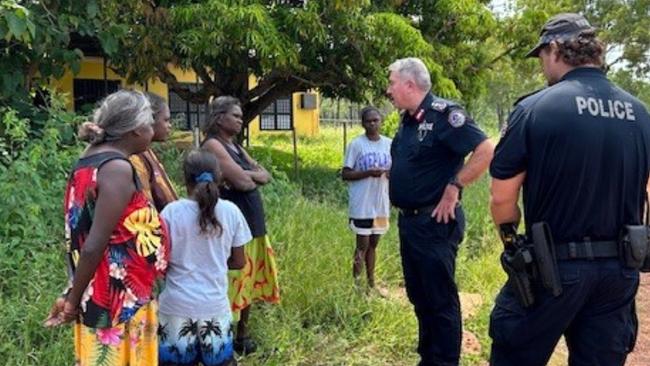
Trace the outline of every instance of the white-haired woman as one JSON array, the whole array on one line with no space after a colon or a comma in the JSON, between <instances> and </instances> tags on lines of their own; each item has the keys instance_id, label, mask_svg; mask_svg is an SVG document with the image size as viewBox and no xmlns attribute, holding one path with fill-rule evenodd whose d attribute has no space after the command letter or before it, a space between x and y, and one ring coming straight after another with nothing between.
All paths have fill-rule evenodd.
<instances>
[{"instance_id":1,"label":"white-haired woman","mask_svg":"<svg viewBox=\"0 0 650 366\"><path fill-rule=\"evenodd\" d=\"M84 124L80 130L80 137L91 142L74 167L69 177L64 199L66 240L68 249L70 284L63 296L57 299L45 323L46 327L74 322L75 362L81 365L157 365L158 361L156 305L152 302L152 291L155 279L164 273L167 265L169 246L166 227L143 192L128 156L148 149L153 135L153 116L150 104L145 95L139 92L122 90L107 96L94 114L93 121Z\"/></svg>"}]
</instances>

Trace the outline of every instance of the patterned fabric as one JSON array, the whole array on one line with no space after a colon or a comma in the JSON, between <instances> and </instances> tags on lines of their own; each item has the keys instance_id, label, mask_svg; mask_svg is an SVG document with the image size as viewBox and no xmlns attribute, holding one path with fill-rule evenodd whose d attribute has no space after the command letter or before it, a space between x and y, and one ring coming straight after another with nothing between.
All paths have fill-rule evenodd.
<instances>
[{"instance_id":1,"label":"patterned fabric","mask_svg":"<svg viewBox=\"0 0 650 366\"><path fill-rule=\"evenodd\" d=\"M205 366L215 366L236 365L233 349L233 332L231 328L232 317L229 312L222 316L204 319L197 319L168 315L161 313L158 331L159 341L159 358L161 366L171 365L178 366L185 366L196 365L200 362Z\"/></svg>"},{"instance_id":2,"label":"patterned fabric","mask_svg":"<svg viewBox=\"0 0 650 366\"><path fill-rule=\"evenodd\" d=\"M251 305L254 301L259 300L270 303L279 303L280 299L278 282L277 269L274 252L269 241L268 236L254 238L251 242L245 245L245 253L246 263L244 268L240 270L233 270L229 271L229 296L234 318L238 321L241 310Z\"/></svg>"},{"instance_id":3,"label":"patterned fabric","mask_svg":"<svg viewBox=\"0 0 650 366\"><path fill-rule=\"evenodd\" d=\"M116 226L94 275L83 294L80 305L83 324L92 328L112 328L119 324L127 322L135 315L138 309L149 303L152 297L152 290L156 277L163 275L166 268L170 251L166 226L140 188L136 176L134 175L137 188ZM66 241L68 248L69 273L71 283L78 264L80 253L93 222L97 193L97 173L103 164L114 159L128 160L120 154L112 152L93 155L79 160L68 181L64 200Z\"/></svg>"},{"instance_id":4,"label":"patterned fabric","mask_svg":"<svg viewBox=\"0 0 650 366\"><path fill-rule=\"evenodd\" d=\"M158 338L156 333L158 325L156 316L157 308L155 300L140 308L130 320L111 328L96 329L88 327L78 322L74 325L75 355L75 366L147 366L158 365Z\"/></svg>"},{"instance_id":5,"label":"patterned fabric","mask_svg":"<svg viewBox=\"0 0 650 366\"><path fill-rule=\"evenodd\" d=\"M153 150L149 149L144 152L133 155L129 158L135 169L142 184L143 190L146 195L155 206L159 213L169 203L178 199L178 196L175 191L163 166L158 159Z\"/></svg>"}]
</instances>

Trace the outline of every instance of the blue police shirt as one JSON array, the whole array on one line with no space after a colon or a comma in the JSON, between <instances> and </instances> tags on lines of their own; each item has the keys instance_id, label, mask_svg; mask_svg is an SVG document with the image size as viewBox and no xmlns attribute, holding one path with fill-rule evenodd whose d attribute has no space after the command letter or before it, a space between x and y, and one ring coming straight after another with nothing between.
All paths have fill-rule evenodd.
<instances>
[{"instance_id":1,"label":"blue police shirt","mask_svg":"<svg viewBox=\"0 0 650 366\"><path fill-rule=\"evenodd\" d=\"M456 175L463 165L464 159L479 144L487 138L475 123L460 106L452 102L435 97L429 92L414 115L404 112L399 129L393 140L391 147L392 163L390 172L389 191L391 203L396 207L413 209L433 205L438 203L448 182Z\"/></svg>"},{"instance_id":2,"label":"blue police shirt","mask_svg":"<svg viewBox=\"0 0 650 366\"><path fill-rule=\"evenodd\" d=\"M525 171L523 190L524 214L528 234L533 223L544 221L548 223L556 242L582 241L587 237L593 240L612 240L617 238L624 224L640 224L650 161L650 119L647 111L641 102L609 81L600 69L583 67L574 69L565 75L561 81L518 102L509 118L508 124L496 149L489 173L496 179L509 179Z\"/></svg>"}]
</instances>

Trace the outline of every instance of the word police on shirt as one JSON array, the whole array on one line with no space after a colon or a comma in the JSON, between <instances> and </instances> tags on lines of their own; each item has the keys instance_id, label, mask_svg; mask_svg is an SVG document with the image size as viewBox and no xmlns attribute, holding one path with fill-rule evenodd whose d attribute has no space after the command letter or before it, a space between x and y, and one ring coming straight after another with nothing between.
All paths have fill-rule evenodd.
<instances>
[{"instance_id":1,"label":"word police on shirt","mask_svg":"<svg viewBox=\"0 0 650 366\"><path fill-rule=\"evenodd\" d=\"M622 120L634 121L636 120L632 103L628 102L623 102L619 100L612 100L610 99L604 100L600 98L577 96L575 98L578 114L581 115L586 112L595 117L614 118Z\"/></svg>"}]
</instances>

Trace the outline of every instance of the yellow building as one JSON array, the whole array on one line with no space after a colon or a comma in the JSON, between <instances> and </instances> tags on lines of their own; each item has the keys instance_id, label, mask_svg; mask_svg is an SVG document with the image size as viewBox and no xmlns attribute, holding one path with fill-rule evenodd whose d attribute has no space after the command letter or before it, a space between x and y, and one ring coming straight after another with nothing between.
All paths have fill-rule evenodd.
<instances>
[{"instance_id":1,"label":"yellow building","mask_svg":"<svg viewBox=\"0 0 650 366\"><path fill-rule=\"evenodd\" d=\"M147 91L160 95L168 101L175 126L181 129L190 129L198 122L203 122L207 114L208 109L206 104L198 105L184 101L165 84L158 80L151 80L142 85L128 85L124 79L107 67L102 57L85 57L81 63L79 71L76 75L70 70L66 71L63 77L53 83L57 89L70 95L68 106L68 110L83 111L92 109L95 103L107 94L122 88L132 88L138 90ZM274 131L290 131L295 128L296 134L304 136L312 136L317 134L319 130L319 94L312 92L300 92L285 98L279 98L249 124L249 134L254 135ZM184 83L191 88L196 88L198 83L198 77L192 72L173 67L171 70L179 82ZM251 85L255 86L255 78L251 76Z\"/></svg>"}]
</instances>

